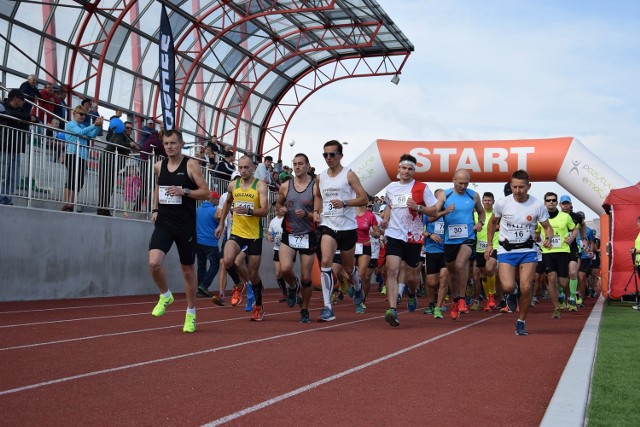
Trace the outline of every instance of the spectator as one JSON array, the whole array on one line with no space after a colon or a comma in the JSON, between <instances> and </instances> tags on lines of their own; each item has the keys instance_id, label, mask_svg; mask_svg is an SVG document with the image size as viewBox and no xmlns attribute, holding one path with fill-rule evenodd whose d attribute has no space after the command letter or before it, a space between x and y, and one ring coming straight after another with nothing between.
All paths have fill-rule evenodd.
<instances>
[{"instance_id":1,"label":"spectator","mask_svg":"<svg viewBox=\"0 0 640 427\"><path fill-rule=\"evenodd\" d=\"M282 172L283 168L282 170L283 164L282 166L282 161L280 158L273 166L273 171L278 173L278 175Z\"/></svg>"},{"instance_id":2,"label":"spectator","mask_svg":"<svg viewBox=\"0 0 640 427\"><path fill-rule=\"evenodd\" d=\"M109 142L100 156L99 181L99 207L96 214L103 216L112 216L109 209L111 197L113 190L115 172L121 170L124 164L125 156L129 156L131 148L138 151L139 147L130 136L133 130L133 126L131 122L123 123L119 116L123 115L121 110L117 110L116 115L111 118L109 124L109 131L111 135Z\"/></svg>"},{"instance_id":3,"label":"spectator","mask_svg":"<svg viewBox=\"0 0 640 427\"><path fill-rule=\"evenodd\" d=\"M87 112L87 114L83 123L86 127L90 126L93 123L92 118L92 112L93 108L92 102L90 99L86 98L82 100L81 105Z\"/></svg>"},{"instance_id":4,"label":"spectator","mask_svg":"<svg viewBox=\"0 0 640 427\"><path fill-rule=\"evenodd\" d=\"M145 125L141 129L141 143L144 144L149 136L154 133L156 132L156 128L155 123L152 119L148 119Z\"/></svg>"},{"instance_id":5,"label":"spectator","mask_svg":"<svg viewBox=\"0 0 640 427\"><path fill-rule=\"evenodd\" d=\"M159 159L150 156L155 156L164 158L166 155L162 141L162 136L164 135L164 131L151 133L142 145L139 157L141 161L140 164L142 184L140 195L138 208L141 209L147 199L148 195L151 190L148 186L149 180L150 167Z\"/></svg>"},{"instance_id":6,"label":"spectator","mask_svg":"<svg viewBox=\"0 0 640 427\"><path fill-rule=\"evenodd\" d=\"M233 151L227 151L224 156L224 158L222 161L218 162L214 171L214 177L226 180L230 180L232 174L235 169L234 160L234 155Z\"/></svg>"},{"instance_id":7,"label":"spectator","mask_svg":"<svg viewBox=\"0 0 640 427\"><path fill-rule=\"evenodd\" d=\"M204 201L196 211L196 220L197 242L196 252L197 260L197 276L198 284L197 295L203 297L212 297L208 290L218 272L220 264L220 254L218 246L218 240L215 235L215 231L219 224L215 218L220 196L217 192L211 191L210 196L208 201ZM207 269L207 262L209 265Z\"/></svg>"},{"instance_id":8,"label":"spectator","mask_svg":"<svg viewBox=\"0 0 640 427\"><path fill-rule=\"evenodd\" d=\"M55 102L55 96L52 84L47 82L44 86L44 89L40 93L40 100L38 101L37 116L41 123L49 123L52 117L52 113L54 112Z\"/></svg>"},{"instance_id":9,"label":"spectator","mask_svg":"<svg viewBox=\"0 0 640 427\"><path fill-rule=\"evenodd\" d=\"M271 172L272 183L269 188L270 190L275 192L279 191L279 189L281 185L279 179L279 173L275 170Z\"/></svg>"},{"instance_id":10,"label":"spectator","mask_svg":"<svg viewBox=\"0 0 640 427\"><path fill-rule=\"evenodd\" d=\"M271 172L273 161L272 156L265 156L263 162L257 165L257 167L254 173L255 177L263 181L268 185L271 185Z\"/></svg>"},{"instance_id":11,"label":"spectator","mask_svg":"<svg viewBox=\"0 0 640 427\"><path fill-rule=\"evenodd\" d=\"M24 96L19 89L12 89L9 93L7 98L3 101L0 107L4 116L0 117L0 157L0 180L3 184L0 188L0 204L11 205L13 204L12 196L20 179L20 154L24 153L29 131L29 122L36 122L37 118L24 111L23 106L25 104Z\"/></svg>"},{"instance_id":12,"label":"spectator","mask_svg":"<svg viewBox=\"0 0 640 427\"><path fill-rule=\"evenodd\" d=\"M65 127L67 132L65 136L67 142L65 162L67 169L67 181L65 185L63 200L64 204L62 208L63 211L73 211L73 204L76 200L77 194L82 188L84 184L86 164L88 157L88 152L89 138L95 138L103 122L103 118L99 117L91 126L85 127L83 123L87 112L79 105L74 108L73 113L74 119L68 122ZM78 184L76 187L76 178Z\"/></svg>"},{"instance_id":13,"label":"spectator","mask_svg":"<svg viewBox=\"0 0 640 427\"><path fill-rule=\"evenodd\" d=\"M140 144L136 143L133 134L134 128L133 123L129 121L125 121L124 123L125 127L125 131L124 133L125 137L130 149L134 151L139 152L141 148Z\"/></svg>"},{"instance_id":14,"label":"spectator","mask_svg":"<svg viewBox=\"0 0 640 427\"><path fill-rule=\"evenodd\" d=\"M36 104L38 98L40 98L40 92L37 87L37 81L36 76L32 74L28 76L26 81L21 84L20 88L20 92L23 94L25 101L23 104L22 109L25 113L30 113L32 109L34 104Z\"/></svg>"},{"instance_id":15,"label":"spectator","mask_svg":"<svg viewBox=\"0 0 640 427\"><path fill-rule=\"evenodd\" d=\"M128 212L135 209L135 205L138 198L138 194L142 185L142 181L140 177L138 168L130 164L126 169L126 175L124 181L124 193L123 197L124 201L124 218L128 218L129 216Z\"/></svg>"},{"instance_id":16,"label":"spectator","mask_svg":"<svg viewBox=\"0 0 640 427\"><path fill-rule=\"evenodd\" d=\"M47 146L48 150L52 153L52 160L54 163L58 161L62 162L61 155L64 147L62 141L65 140L65 136L64 132L56 131L54 129L60 129L60 120L54 117L53 117L47 125L50 128L47 128L45 134L47 138Z\"/></svg>"},{"instance_id":17,"label":"spectator","mask_svg":"<svg viewBox=\"0 0 640 427\"><path fill-rule=\"evenodd\" d=\"M65 101L66 94L65 90L61 89L54 90L54 102L55 102L53 111L54 115L63 119L63 121L68 120L67 105ZM65 124L61 122L59 128L64 129Z\"/></svg>"},{"instance_id":18,"label":"spectator","mask_svg":"<svg viewBox=\"0 0 640 427\"><path fill-rule=\"evenodd\" d=\"M216 135L212 135L210 142L207 145L207 147L210 147L212 152L216 155L216 162L221 161L224 155L228 151L227 149L218 138Z\"/></svg>"},{"instance_id":19,"label":"spectator","mask_svg":"<svg viewBox=\"0 0 640 427\"><path fill-rule=\"evenodd\" d=\"M288 166L284 166L283 168L283 172L279 175L279 179L281 185L282 184L291 178L292 178L292 175Z\"/></svg>"}]
</instances>

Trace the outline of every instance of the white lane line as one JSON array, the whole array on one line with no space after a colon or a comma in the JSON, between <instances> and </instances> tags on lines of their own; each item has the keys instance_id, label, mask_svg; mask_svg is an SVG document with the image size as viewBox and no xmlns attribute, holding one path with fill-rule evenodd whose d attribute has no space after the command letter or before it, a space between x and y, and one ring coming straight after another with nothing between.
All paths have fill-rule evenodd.
<instances>
[{"instance_id":1,"label":"white lane line","mask_svg":"<svg viewBox=\"0 0 640 427\"><path fill-rule=\"evenodd\" d=\"M284 400L298 395L316 388L320 386L372 366L388 360L436 341L497 317L501 314L496 314L491 316L431 338L397 351L333 375L280 395L210 422L204 425L207 427L220 425L231 421L253 412L283 401Z\"/></svg>"},{"instance_id":2,"label":"white lane line","mask_svg":"<svg viewBox=\"0 0 640 427\"><path fill-rule=\"evenodd\" d=\"M298 331L232 344L224 346L162 358L106 369L76 375L10 389L0 391L0 396L7 395L51 385L70 381L105 374L116 372L133 368L177 360L190 357L232 349L252 344L265 342L282 338L285 338L317 331L336 328L381 318L380 316L370 317L371 318L359 319L354 321L334 324L329 326L315 328Z\"/></svg>"},{"instance_id":3,"label":"white lane line","mask_svg":"<svg viewBox=\"0 0 640 427\"><path fill-rule=\"evenodd\" d=\"M134 302L114 304L89 305L79 306L58 307L54 308L33 309L27 310L0 311L0 315L9 314L22 314L42 312L67 310L78 309L102 308L117 307L133 305L152 304L157 301L157 297L156 299L144 302ZM175 301L179 301L177 298Z\"/></svg>"}]
</instances>

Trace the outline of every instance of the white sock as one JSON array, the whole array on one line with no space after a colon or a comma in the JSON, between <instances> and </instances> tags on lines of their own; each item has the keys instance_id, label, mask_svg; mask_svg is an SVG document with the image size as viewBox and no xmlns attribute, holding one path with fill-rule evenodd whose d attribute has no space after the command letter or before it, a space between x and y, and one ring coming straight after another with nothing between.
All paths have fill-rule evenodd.
<instances>
[{"instance_id":1,"label":"white sock","mask_svg":"<svg viewBox=\"0 0 640 427\"><path fill-rule=\"evenodd\" d=\"M321 269L321 278L322 290L324 306L330 308L331 308L331 295L334 287L332 269L330 267L322 268Z\"/></svg>"},{"instance_id":2,"label":"white sock","mask_svg":"<svg viewBox=\"0 0 640 427\"><path fill-rule=\"evenodd\" d=\"M168 291L162 294L163 297L168 298L172 295L170 291Z\"/></svg>"},{"instance_id":3,"label":"white sock","mask_svg":"<svg viewBox=\"0 0 640 427\"><path fill-rule=\"evenodd\" d=\"M403 295L406 284L404 283L400 283L398 284L398 288L399 290L398 295L401 296Z\"/></svg>"},{"instance_id":4,"label":"white sock","mask_svg":"<svg viewBox=\"0 0 640 427\"><path fill-rule=\"evenodd\" d=\"M357 291L361 290L362 288L361 278L360 278L357 266L354 266L354 269L350 276L351 276L351 280L354 286L354 289Z\"/></svg>"},{"instance_id":5,"label":"white sock","mask_svg":"<svg viewBox=\"0 0 640 427\"><path fill-rule=\"evenodd\" d=\"M193 308L187 308L187 314L191 314L195 315L196 313L196 309L195 307Z\"/></svg>"}]
</instances>

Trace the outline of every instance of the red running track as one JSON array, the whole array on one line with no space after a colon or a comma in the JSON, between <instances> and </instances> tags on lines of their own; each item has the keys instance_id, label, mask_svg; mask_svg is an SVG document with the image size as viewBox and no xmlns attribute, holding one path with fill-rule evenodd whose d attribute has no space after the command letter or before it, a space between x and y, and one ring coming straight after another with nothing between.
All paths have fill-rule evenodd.
<instances>
[{"instance_id":1,"label":"red running track","mask_svg":"<svg viewBox=\"0 0 640 427\"><path fill-rule=\"evenodd\" d=\"M230 425L389 425L538 426L595 300L589 298L586 308L576 313L563 312L562 320L552 320L549 301L530 310L527 337L514 336L515 314L472 312L456 320L436 320L419 310L414 313L400 312L401 326L392 329L383 319L386 302L374 292L368 299L366 315L357 315L349 298L335 306L336 322L300 324L298 308L289 309L273 290L265 293L265 321L252 323L242 307L216 307L207 299L198 299L196 334L181 333L186 303L182 294L160 319L149 315L157 296L0 303L0 411L3 425L216 425L226 422ZM320 292L314 292L311 317L317 319L321 305Z\"/></svg>"}]
</instances>

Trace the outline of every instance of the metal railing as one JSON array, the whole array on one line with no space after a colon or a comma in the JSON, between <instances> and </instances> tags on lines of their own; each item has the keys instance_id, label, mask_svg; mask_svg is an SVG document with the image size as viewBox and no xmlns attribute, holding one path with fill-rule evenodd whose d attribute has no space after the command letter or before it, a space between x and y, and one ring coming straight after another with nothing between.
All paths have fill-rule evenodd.
<instances>
[{"instance_id":1,"label":"metal railing","mask_svg":"<svg viewBox=\"0 0 640 427\"><path fill-rule=\"evenodd\" d=\"M84 145L79 137L77 142L68 142L65 137L68 133L63 130L37 124L31 124L28 132L0 124L0 202L4 203L9 198L16 204L58 210L67 205L76 211L106 209L118 214L127 214L140 219L149 218L153 204L153 190L155 183L153 165L161 158L153 153L145 153L148 159L140 159L140 152L127 152L124 148L100 139L88 139L88 145ZM229 181L215 177L205 161L198 159L203 162L202 171L210 189L222 194L227 191ZM269 190L268 198L269 204L276 200L278 194ZM271 212L263 224L266 228L273 217Z\"/></svg>"}]
</instances>

